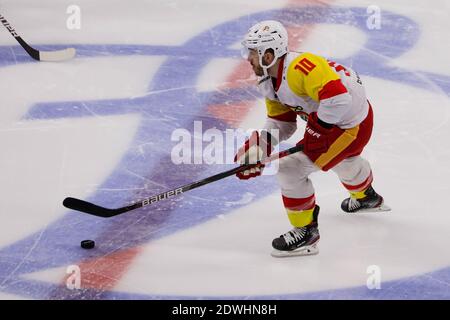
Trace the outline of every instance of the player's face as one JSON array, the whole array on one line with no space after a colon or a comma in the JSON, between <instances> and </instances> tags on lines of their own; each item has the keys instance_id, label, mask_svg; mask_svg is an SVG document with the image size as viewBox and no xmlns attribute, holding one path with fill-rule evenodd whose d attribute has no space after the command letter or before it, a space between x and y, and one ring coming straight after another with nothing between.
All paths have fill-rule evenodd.
<instances>
[{"instance_id":1,"label":"player's face","mask_svg":"<svg viewBox=\"0 0 450 320\"><path fill-rule=\"evenodd\" d=\"M258 76L263 76L264 74L263 70L259 63L259 57L257 51L253 49L249 49L249 53L247 59L252 66L254 73Z\"/></svg>"}]
</instances>

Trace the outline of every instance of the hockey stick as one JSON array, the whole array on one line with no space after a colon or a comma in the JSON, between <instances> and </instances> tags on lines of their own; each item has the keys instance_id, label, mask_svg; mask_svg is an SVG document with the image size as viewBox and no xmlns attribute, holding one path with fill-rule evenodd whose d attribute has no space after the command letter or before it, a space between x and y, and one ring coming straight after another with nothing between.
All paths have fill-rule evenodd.
<instances>
[{"instance_id":1,"label":"hockey stick","mask_svg":"<svg viewBox=\"0 0 450 320\"><path fill-rule=\"evenodd\" d=\"M61 50L53 51L40 51L35 49L30 46L19 36L15 30L5 18L4 16L0 14L0 21L31 57L36 60L41 61L47 61L54 62L66 60L73 58L77 51L73 48L69 48Z\"/></svg>"},{"instance_id":2,"label":"hockey stick","mask_svg":"<svg viewBox=\"0 0 450 320\"><path fill-rule=\"evenodd\" d=\"M211 176L202 180L185 185L150 197L131 205L115 209L111 209L102 207L86 201L70 197L64 198L63 205L67 208L79 211L100 217L107 218L111 217L139 208L176 196L185 192L216 181L257 166L256 164L251 164L249 165L242 165L233 169ZM302 146L298 145L275 154L262 160L260 164L265 164L303 150Z\"/></svg>"}]
</instances>

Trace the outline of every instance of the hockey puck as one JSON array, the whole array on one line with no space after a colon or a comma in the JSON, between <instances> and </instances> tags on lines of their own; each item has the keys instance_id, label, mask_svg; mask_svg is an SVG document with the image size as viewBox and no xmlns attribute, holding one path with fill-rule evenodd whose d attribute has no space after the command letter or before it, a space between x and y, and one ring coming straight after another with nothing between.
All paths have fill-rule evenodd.
<instances>
[{"instance_id":1,"label":"hockey puck","mask_svg":"<svg viewBox=\"0 0 450 320\"><path fill-rule=\"evenodd\" d=\"M95 241L91 240L85 240L81 241L81 247L85 249L91 249L95 247Z\"/></svg>"}]
</instances>

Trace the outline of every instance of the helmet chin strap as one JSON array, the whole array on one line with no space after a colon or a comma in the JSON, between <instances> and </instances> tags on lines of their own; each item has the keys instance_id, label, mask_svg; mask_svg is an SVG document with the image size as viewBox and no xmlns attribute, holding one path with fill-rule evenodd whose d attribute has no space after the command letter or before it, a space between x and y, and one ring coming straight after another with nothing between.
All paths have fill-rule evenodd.
<instances>
[{"instance_id":1,"label":"helmet chin strap","mask_svg":"<svg viewBox=\"0 0 450 320\"><path fill-rule=\"evenodd\" d=\"M261 54L259 57L259 61L260 65L263 69L264 77L270 76L268 74L268 69L273 66L276 62L277 61L277 57L275 55L273 60L268 66L264 65L262 60L263 56Z\"/></svg>"}]
</instances>

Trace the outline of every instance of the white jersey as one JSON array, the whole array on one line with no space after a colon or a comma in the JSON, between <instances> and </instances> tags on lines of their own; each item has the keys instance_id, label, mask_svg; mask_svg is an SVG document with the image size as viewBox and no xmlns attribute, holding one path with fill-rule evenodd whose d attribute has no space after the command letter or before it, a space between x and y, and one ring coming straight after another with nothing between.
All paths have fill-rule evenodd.
<instances>
[{"instance_id":1,"label":"white jersey","mask_svg":"<svg viewBox=\"0 0 450 320\"><path fill-rule=\"evenodd\" d=\"M276 84L272 83L270 76L260 80L258 88L266 99L267 114L269 119L265 126L266 130L275 128L292 131L297 114L304 119L312 112L317 112L320 119L325 122L336 125L344 129L352 128L360 124L367 116L369 107L364 88L358 74L349 68L310 53L289 52L280 63ZM294 132L280 132L281 141L287 138ZM287 126L286 121L292 123Z\"/></svg>"}]
</instances>

